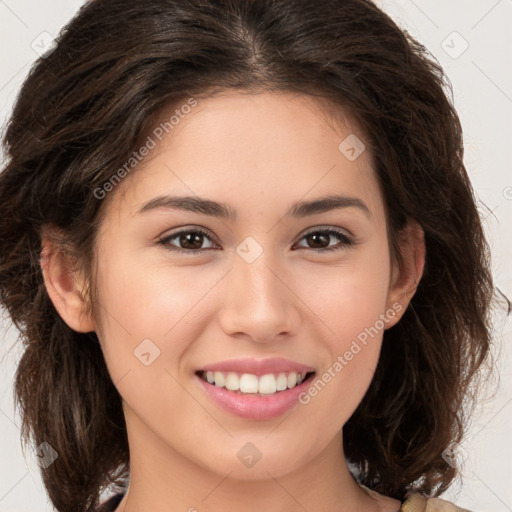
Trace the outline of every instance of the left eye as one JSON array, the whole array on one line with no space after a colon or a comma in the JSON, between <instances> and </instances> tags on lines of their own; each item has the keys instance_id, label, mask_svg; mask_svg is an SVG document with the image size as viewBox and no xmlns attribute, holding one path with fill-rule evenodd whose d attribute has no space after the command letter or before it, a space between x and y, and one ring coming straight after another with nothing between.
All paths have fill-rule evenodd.
<instances>
[{"instance_id":1,"label":"left eye","mask_svg":"<svg viewBox=\"0 0 512 512\"><path fill-rule=\"evenodd\" d=\"M205 252L206 249L201 249L204 238L211 240L210 234L198 228L193 229L182 230L169 235L159 240L158 243L165 246L171 250L180 253L197 254ZM308 243L318 244L323 245L326 241L328 245L321 248L316 248L310 247L310 249L316 252L323 253L330 251L340 250L355 243L353 239L341 231L331 228L325 228L312 231L305 234L300 240L306 239ZM334 246L329 246L329 238L336 237L341 242ZM170 242L178 238L179 248ZM303 246L300 248L308 248Z\"/></svg>"},{"instance_id":2,"label":"left eye","mask_svg":"<svg viewBox=\"0 0 512 512\"><path fill-rule=\"evenodd\" d=\"M307 239L310 243L312 242L316 244L319 243L321 244L331 237L335 237L342 242L334 246L329 246L327 241L327 247L318 249L312 248L315 252L323 253L324 252L340 250L352 245L354 245L355 242L353 238L336 229L330 228L325 228L323 229L318 229L305 234L302 239Z\"/></svg>"}]
</instances>

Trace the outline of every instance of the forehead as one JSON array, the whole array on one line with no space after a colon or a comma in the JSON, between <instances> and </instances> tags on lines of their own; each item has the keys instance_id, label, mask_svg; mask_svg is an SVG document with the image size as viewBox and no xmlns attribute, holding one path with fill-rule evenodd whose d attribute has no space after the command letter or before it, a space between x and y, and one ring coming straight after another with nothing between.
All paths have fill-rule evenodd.
<instances>
[{"instance_id":1,"label":"forehead","mask_svg":"<svg viewBox=\"0 0 512 512\"><path fill-rule=\"evenodd\" d=\"M364 142L365 137L355 121L340 108L314 97L288 93L267 92L255 94L232 91L197 100L196 106L180 111L179 104L163 112L149 135L153 148L130 176L119 185L116 208L124 208L129 215L134 215L146 201L158 195L168 194L207 197L229 204L242 215L245 208L249 212L275 209L276 215L293 202L329 194L344 193L360 197L377 216L383 207L381 193L374 169L371 155Z\"/></svg>"}]
</instances>

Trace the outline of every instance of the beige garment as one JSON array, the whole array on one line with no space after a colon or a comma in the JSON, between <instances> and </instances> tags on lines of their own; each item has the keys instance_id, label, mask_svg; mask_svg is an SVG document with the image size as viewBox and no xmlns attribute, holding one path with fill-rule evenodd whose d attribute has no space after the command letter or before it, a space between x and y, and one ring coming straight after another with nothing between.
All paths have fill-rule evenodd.
<instances>
[{"instance_id":1,"label":"beige garment","mask_svg":"<svg viewBox=\"0 0 512 512\"><path fill-rule=\"evenodd\" d=\"M400 512L472 512L468 510L461 508L450 502L439 498L427 498L418 493L409 493L400 508ZM360 485L363 489L375 498L382 498L383 496L361 484Z\"/></svg>"},{"instance_id":2,"label":"beige garment","mask_svg":"<svg viewBox=\"0 0 512 512\"><path fill-rule=\"evenodd\" d=\"M402 512L470 512L469 510L461 508L450 502L439 498L427 498L420 494L416 493L409 495L403 504L400 510Z\"/></svg>"}]
</instances>

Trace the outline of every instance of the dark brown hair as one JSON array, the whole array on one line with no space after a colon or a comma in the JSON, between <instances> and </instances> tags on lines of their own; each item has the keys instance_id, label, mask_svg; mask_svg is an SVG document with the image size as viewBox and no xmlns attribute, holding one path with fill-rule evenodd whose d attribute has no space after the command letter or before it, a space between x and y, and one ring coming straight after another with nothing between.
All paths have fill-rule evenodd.
<instances>
[{"instance_id":1,"label":"dark brown hair","mask_svg":"<svg viewBox=\"0 0 512 512\"><path fill-rule=\"evenodd\" d=\"M322 97L352 115L365 132L385 198L390 247L399 262L398 237L408 218L416 219L425 232L426 262L423 278L401 322L385 332L380 360L368 392L344 428L345 457L357 470L357 480L380 493L402 500L409 489L436 497L448 488L458 472L441 455L451 443L461 441L477 388L473 386L490 356L490 308L495 297L487 245L470 181L464 167L461 126L448 94L450 87L439 65L425 49L368 0L93 0L86 4L58 38L56 50L38 60L21 89L3 140L7 161L0 178L0 298L21 333L25 349L16 372L15 393L23 417L22 439L50 443L60 457L41 474L50 498L58 511L93 510L107 484L124 482L129 473L129 452L121 399L110 378L96 334L75 332L59 317L47 293L40 268L41 234L45 226L56 226L62 236L59 242L91 276L96 237L106 202L97 199L93 192L104 185L138 148L158 114L184 97L203 98L221 90L289 91Z\"/></svg>"}]
</instances>

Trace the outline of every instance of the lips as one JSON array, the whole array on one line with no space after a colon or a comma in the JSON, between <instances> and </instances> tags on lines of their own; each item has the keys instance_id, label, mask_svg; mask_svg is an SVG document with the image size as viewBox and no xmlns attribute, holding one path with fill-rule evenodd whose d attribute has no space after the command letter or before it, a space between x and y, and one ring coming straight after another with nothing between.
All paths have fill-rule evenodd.
<instances>
[{"instance_id":1,"label":"lips","mask_svg":"<svg viewBox=\"0 0 512 512\"><path fill-rule=\"evenodd\" d=\"M206 394L219 406L230 413L247 419L262 420L274 418L281 415L298 403L298 395L305 390L314 374L314 369L310 366L281 358L273 358L265 360L245 359L230 360L207 365L196 372L199 381Z\"/></svg>"},{"instance_id":2,"label":"lips","mask_svg":"<svg viewBox=\"0 0 512 512\"><path fill-rule=\"evenodd\" d=\"M313 367L286 359L282 358L270 358L261 360L253 359L234 359L207 365L200 369L200 371L213 371L241 373L247 373L260 376L265 374L286 372L307 373L315 371Z\"/></svg>"}]
</instances>

